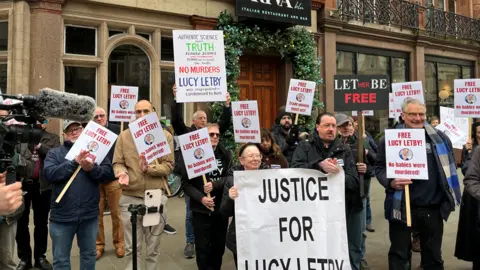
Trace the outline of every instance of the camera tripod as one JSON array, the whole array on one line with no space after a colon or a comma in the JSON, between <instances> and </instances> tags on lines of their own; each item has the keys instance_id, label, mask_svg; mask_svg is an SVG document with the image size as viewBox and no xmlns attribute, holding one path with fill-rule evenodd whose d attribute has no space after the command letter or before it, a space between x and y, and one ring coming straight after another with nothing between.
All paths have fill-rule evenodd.
<instances>
[{"instance_id":1,"label":"camera tripod","mask_svg":"<svg viewBox=\"0 0 480 270\"><path fill-rule=\"evenodd\" d=\"M133 205L135 204L130 204L128 208L128 210L131 214L131 218L130 220L132 224L132 265L133 270L137 270L137 251L137 217L138 215L143 216L146 214L155 213L159 212L157 213L163 214L163 205L160 205L160 207L147 207L143 204Z\"/></svg>"}]
</instances>

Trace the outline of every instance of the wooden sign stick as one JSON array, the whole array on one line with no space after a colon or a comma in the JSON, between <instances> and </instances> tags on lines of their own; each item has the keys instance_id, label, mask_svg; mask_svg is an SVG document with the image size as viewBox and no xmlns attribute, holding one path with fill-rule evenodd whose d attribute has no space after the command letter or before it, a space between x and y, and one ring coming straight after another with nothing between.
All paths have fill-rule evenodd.
<instances>
[{"instance_id":1,"label":"wooden sign stick","mask_svg":"<svg viewBox=\"0 0 480 270\"><path fill-rule=\"evenodd\" d=\"M165 188L168 195L169 196L171 196L171 192L168 186L168 179L167 182L163 181L164 185L164 189ZM158 161L159 160L155 159L155 165L159 165ZM122 123L123 125L123 122Z\"/></svg>"},{"instance_id":2,"label":"wooden sign stick","mask_svg":"<svg viewBox=\"0 0 480 270\"><path fill-rule=\"evenodd\" d=\"M205 186L207 184L207 180L205 175L202 175L203 181ZM210 193L207 193L207 198L210 199L211 199L211 197ZM213 212L215 210L212 208L208 208L209 210Z\"/></svg>"},{"instance_id":3,"label":"wooden sign stick","mask_svg":"<svg viewBox=\"0 0 480 270\"><path fill-rule=\"evenodd\" d=\"M60 194L56 200L56 203L59 203L68 189L72 182L79 172L81 168L80 164L78 167L65 186Z\"/></svg>"},{"instance_id":4,"label":"wooden sign stick","mask_svg":"<svg viewBox=\"0 0 480 270\"><path fill-rule=\"evenodd\" d=\"M358 111L357 115L358 117L358 128L357 149L357 159L358 163L364 163L364 150L363 143L364 139L363 136L365 132L364 125L364 117L362 113L362 111ZM360 195L362 198L366 196L365 191L364 179L364 175L363 174L359 174L360 186Z\"/></svg>"},{"instance_id":5,"label":"wooden sign stick","mask_svg":"<svg viewBox=\"0 0 480 270\"><path fill-rule=\"evenodd\" d=\"M468 118L468 135L467 140L468 142L472 142L472 130L473 120L472 118Z\"/></svg>"},{"instance_id":6,"label":"wooden sign stick","mask_svg":"<svg viewBox=\"0 0 480 270\"><path fill-rule=\"evenodd\" d=\"M297 125L299 116L298 112L295 117L295 119L294 124Z\"/></svg>"},{"instance_id":7,"label":"wooden sign stick","mask_svg":"<svg viewBox=\"0 0 480 270\"><path fill-rule=\"evenodd\" d=\"M122 132L124 127L124 122L122 121L120 125L120 132Z\"/></svg>"},{"instance_id":8,"label":"wooden sign stick","mask_svg":"<svg viewBox=\"0 0 480 270\"><path fill-rule=\"evenodd\" d=\"M406 215L407 227L411 227L411 215L410 202L409 185L405 185L405 197Z\"/></svg>"}]
</instances>

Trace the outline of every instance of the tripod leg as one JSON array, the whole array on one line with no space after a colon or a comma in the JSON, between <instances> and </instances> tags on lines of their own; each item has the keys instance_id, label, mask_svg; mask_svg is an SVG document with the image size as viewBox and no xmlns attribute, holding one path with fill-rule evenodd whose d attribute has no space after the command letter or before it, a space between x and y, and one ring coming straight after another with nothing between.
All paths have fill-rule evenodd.
<instances>
[{"instance_id":1,"label":"tripod leg","mask_svg":"<svg viewBox=\"0 0 480 270\"><path fill-rule=\"evenodd\" d=\"M137 215L136 213L132 213L131 217L132 229L132 264L133 270L137 270L137 227L136 229L137 223Z\"/></svg>"}]
</instances>

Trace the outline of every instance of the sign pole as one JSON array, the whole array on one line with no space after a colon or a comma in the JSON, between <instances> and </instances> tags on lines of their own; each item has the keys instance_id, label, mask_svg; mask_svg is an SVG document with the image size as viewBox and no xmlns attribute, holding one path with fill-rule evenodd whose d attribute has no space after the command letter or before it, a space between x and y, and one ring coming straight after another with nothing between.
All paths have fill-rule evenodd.
<instances>
[{"instance_id":1,"label":"sign pole","mask_svg":"<svg viewBox=\"0 0 480 270\"><path fill-rule=\"evenodd\" d=\"M78 167L65 186L60 194L56 200L56 203L59 203L68 189L72 182L79 172L81 168L80 164Z\"/></svg>"},{"instance_id":2,"label":"sign pole","mask_svg":"<svg viewBox=\"0 0 480 270\"><path fill-rule=\"evenodd\" d=\"M121 126L120 131L121 133L124 129L124 123L123 120L120 124L120 128Z\"/></svg>"},{"instance_id":3,"label":"sign pole","mask_svg":"<svg viewBox=\"0 0 480 270\"><path fill-rule=\"evenodd\" d=\"M300 114L296 113L294 124L297 125L298 121L299 115Z\"/></svg>"},{"instance_id":4,"label":"sign pole","mask_svg":"<svg viewBox=\"0 0 480 270\"><path fill-rule=\"evenodd\" d=\"M202 175L203 181L205 186L207 184L207 180L205 175ZM210 199L211 199L211 197L210 193L207 193L207 198ZM213 212L215 210L212 208L208 208L209 210Z\"/></svg>"},{"instance_id":5,"label":"sign pole","mask_svg":"<svg viewBox=\"0 0 480 270\"><path fill-rule=\"evenodd\" d=\"M473 120L472 118L468 118L468 136L467 141L471 143L472 142L471 137L472 139L472 130Z\"/></svg>"},{"instance_id":6,"label":"sign pole","mask_svg":"<svg viewBox=\"0 0 480 270\"><path fill-rule=\"evenodd\" d=\"M358 128L357 149L357 155L358 155L357 159L358 163L364 163L364 156L363 137L365 132L364 123L364 118L363 113L360 109L357 114L358 118ZM360 194L361 198L365 197L364 176L363 174L359 174L360 190Z\"/></svg>"},{"instance_id":7,"label":"sign pole","mask_svg":"<svg viewBox=\"0 0 480 270\"><path fill-rule=\"evenodd\" d=\"M405 197L406 215L407 227L411 227L411 217L410 200L409 185L405 185Z\"/></svg>"}]
</instances>

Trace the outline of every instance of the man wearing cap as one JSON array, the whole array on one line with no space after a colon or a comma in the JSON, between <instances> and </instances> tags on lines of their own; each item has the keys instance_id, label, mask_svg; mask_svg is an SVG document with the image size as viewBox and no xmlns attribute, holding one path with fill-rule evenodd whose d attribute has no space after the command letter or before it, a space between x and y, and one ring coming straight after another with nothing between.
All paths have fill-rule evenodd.
<instances>
[{"instance_id":1,"label":"man wearing cap","mask_svg":"<svg viewBox=\"0 0 480 270\"><path fill-rule=\"evenodd\" d=\"M292 162L293 154L298 144L299 138L299 131L298 126L292 124L292 115L284 110L281 110L276 118L277 124L272 130L273 135L276 142L279 146L283 154L286 158L289 164Z\"/></svg>"},{"instance_id":2,"label":"man wearing cap","mask_svg":"<svg viewBox=\"0 0 480 270\"><path fill-rule=\"evenodd\" d=\"M96 238L98 231L99 201L100 197L99 184L115 179L110 161L107 156L100 164L88 157L89 152L84 149L71 161L64 158L83 131L82 123L65 120L63 126L64 144L49 151L45 159L44 172L45 178L52 186L52 196L50 220L50 235L52 240L53 258L53 269L70 269L70 253L74 237L76 236L80 252L80 269L95 269L96 259ZM59 204L56 201L63 189L78 167L81 167Z\"/></svg>"},{"instance_id":3,"label":"man wearing cap","mask_svg":"<svg viewBox=\"0 0 480 270\"><path fill-rule=\"evenodd\" d=\"M32 175L24 178L22 188L26 193L24 197L25 209L17 224L17 229L16 238L18 254L20 261L17 266L17 270L32 269L32 254L35 261L35 267L41 269L52 269L51 265L47 260L45 255L47 250L48 232L48 218L50 209L51 191L51 185L45 180L44 173L44 161L49 150L56 147L60 146L60 140L58 135L50 133L46 131L48 120L45 120L42 124L42 136L39 144L35 145L29 145L29 149L32 153L32 159L35 164L34 170ZM32 206L34 214L33 218L34 224L34 248L33 255L30 244L29 221L30 207Z\"/></svg>"},{"instance_id":4,"label":"man wearing cap","mask_svg":"<svg viewBox=\"0 0 480 270\"><path fill-rule=\"evenodd\" d=\"M105 246L105 239L103 219L106 198L112 221L112 232L113 244L115 248L116 257L121 258L125 256L124 247L124 235L122 222L120 213L119 202L122 195L122 188L116 179L106 184L100 184L99 224L99 228L96 243L96 256L97 260L103 255ZM120 133L120 126L108 122L108 116L103 108L97 107L95 111L94 121L98 124L108 129L119 136ZM115 148L115 142L107 155L107 156L112 163Z\"/></svg>"}]
</instances>

